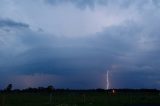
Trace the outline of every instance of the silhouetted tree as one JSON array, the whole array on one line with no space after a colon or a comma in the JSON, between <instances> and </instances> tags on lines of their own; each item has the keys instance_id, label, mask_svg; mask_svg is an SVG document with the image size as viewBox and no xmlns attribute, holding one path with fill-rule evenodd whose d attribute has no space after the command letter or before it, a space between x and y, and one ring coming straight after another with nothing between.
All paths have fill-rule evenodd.
<instances>
[{"instance_id":1,"label":"silhouetted tree","mask_svg":"<svg viewBox=\"0 0 160 106\"><path fill-rule=\"evenodd\" d=\"M47 90L50 94L54 89L55 88L51 85L47 87Z\"/></svg>"},{"instance_id":2,"label":"silhouetted tree","mask_svg":"<svg viewBox=\"0 0 160 106\"><path fill-rule=\"evenodd\" d=\"M11 85L13 84L9 84L6 89L7 92L10 92L11 91L13 86Z\"/></svg>"},{"instance_id":3,"label":"silhouetted tree","mask_svg":"<svg viewBox=\"0 0 160 106\"><path fill-rule=\"evenodd\" d=\"M52 104L52 92L54 89L55 88L51 85L47 87L47 90L50 94L50 99L49 97L50 103L51 106Z\"/></svg>"}]
</instances>

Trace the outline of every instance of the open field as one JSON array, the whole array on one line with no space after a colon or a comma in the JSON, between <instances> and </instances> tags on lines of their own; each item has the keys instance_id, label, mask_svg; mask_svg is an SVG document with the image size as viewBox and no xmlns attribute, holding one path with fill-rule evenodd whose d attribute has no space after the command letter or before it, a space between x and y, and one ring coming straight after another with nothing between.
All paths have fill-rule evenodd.
<instances>
[{"instance_id":1,"label":"open field","mask_svg":"<svg viewBox=\"0 0 160 106\"><path fill-rule=\"evenodd\" d=\"M52 97L51 96L49 93L1 93L0 96L0 106L160 106L160 95L157 93L138 93L140 92L135 93L131 93L127 92L123 93L115 93L115 94L104 92L68 92L64 91L66 92L53 92Z\"/></svg>"}]
</instances>

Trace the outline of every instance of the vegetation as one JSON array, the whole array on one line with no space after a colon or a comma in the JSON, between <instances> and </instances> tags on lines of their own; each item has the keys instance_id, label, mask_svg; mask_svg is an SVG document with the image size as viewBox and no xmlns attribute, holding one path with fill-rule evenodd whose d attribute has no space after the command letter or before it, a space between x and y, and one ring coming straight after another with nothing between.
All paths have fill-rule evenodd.
<instances>
[{"instance_id":1,"label":"vegetation","mask_svg":"<svg viewBox=\"0 0 160 106\"><path fill-rule=\"evenodd\" d=\"M101 89L95 90L61 90L63 89L55 90L52 86L48 86L46 90L44 90L45 88L38 89L34 88L36 89L31 88L23 90L15 90L11 92L3 92L3 90L0 94L0 106L160 106L160 98L159 91L157 90L115 90L115 93L112 93L112 90L106 91ZM51 92L52 94L52 99L50 96ZM48 92L47 90L48 88Z\"/></svg>"}]
</instances>

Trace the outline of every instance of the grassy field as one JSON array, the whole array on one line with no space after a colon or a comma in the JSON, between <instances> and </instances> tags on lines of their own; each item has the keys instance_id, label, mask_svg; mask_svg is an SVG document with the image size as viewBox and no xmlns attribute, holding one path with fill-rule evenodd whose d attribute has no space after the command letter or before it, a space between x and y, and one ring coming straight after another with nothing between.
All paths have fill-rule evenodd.
<instances>
[{"instance_id":1,"label":"grassy field","mask_svg":"<svg viewBox=\"0 0 160 106\"><path fill-rule=\"evenodd\" d=\"M160 96L159 94L151 93L119 93L113 94L105 92L53 92L51 99L49 93L1 93L0 96L0 106L160 106Z\"/></svg>"}]
</instances>

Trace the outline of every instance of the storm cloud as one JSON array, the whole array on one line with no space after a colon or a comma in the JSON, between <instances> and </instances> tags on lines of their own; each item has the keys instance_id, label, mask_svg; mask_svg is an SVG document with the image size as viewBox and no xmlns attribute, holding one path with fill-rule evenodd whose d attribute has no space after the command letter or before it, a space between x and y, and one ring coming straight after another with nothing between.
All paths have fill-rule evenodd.
<instances>
[{"instance_id":1,"label":"storm cloud","mask_svg":"<svg viewBox=\"0 0 160 106\"><path fill-rule=\"evenodd\" d=\"M40 0L34 1L30 0L26 1L22 0L21 1L17 0L13 1L7 0L2 0L0 4L3 3L3 7L0 7L0 12L6 14L0 15L0 59L1 87L3 87L8 83L13 83L17 87L23 88L26 87L45 86L52 84L58 88L106 88L106 71L110 69L110 74L111 88L160 88L159 81L160 83L160 72L159 68L160 58L159 54L160 52L159 44L160 40L159 31L160 12L158 0L136 0L132 1L128 0Z\"/></svg>"},{"instance_id":2,"label":"storm cloud","mask_svg":"<svg viewBox=\"0 0 160 106\"><path fill-rule=\"evenodd\" d=\"M26 24L20 23L9 20L2 20L4 19L0 20L0 27L30 27Z\"/></svg>"}]
</instances>

